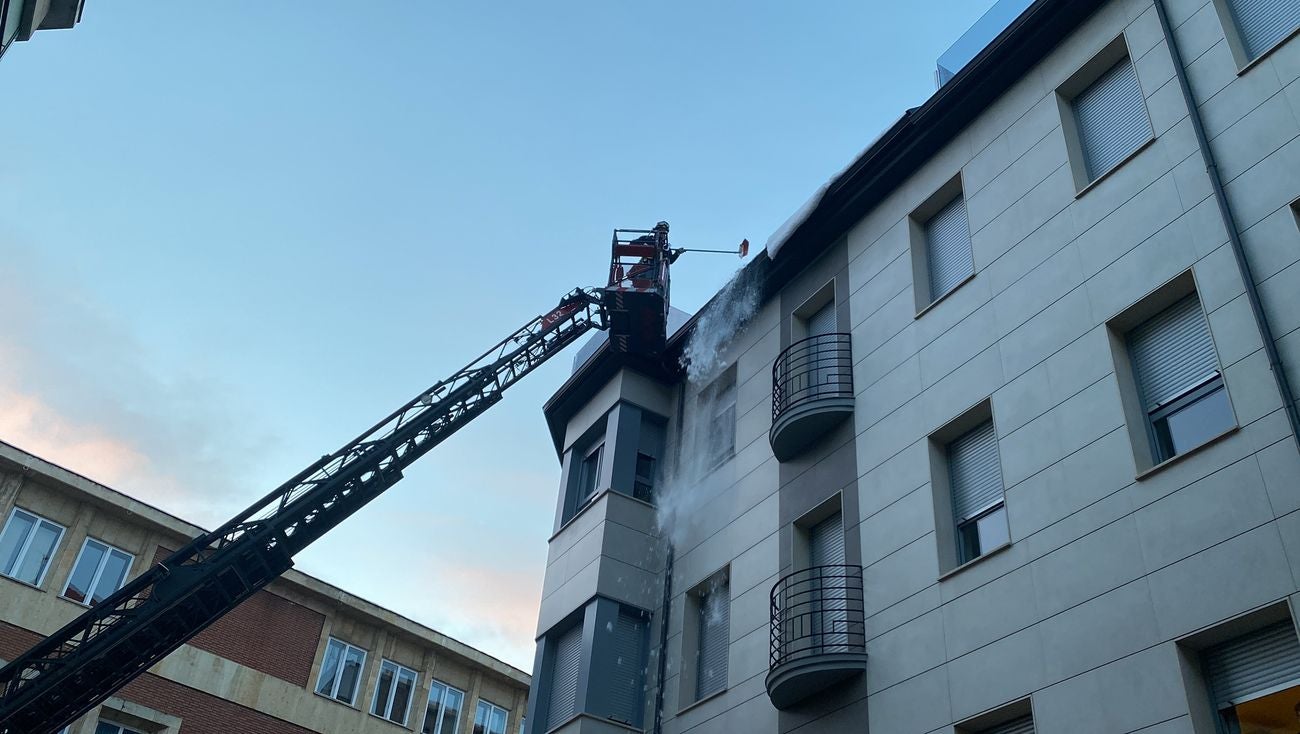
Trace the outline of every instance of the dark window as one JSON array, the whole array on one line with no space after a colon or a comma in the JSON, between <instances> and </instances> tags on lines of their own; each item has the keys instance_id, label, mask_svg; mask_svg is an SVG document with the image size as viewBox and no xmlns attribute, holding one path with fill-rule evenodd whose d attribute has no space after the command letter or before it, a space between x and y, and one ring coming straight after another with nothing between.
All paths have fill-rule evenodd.
<instances>
[{"instance_id":1,"label":"dark window","mask_svg":"<svg viewBox=\"0 0 1300 734\"><path fill-rule=\"evenodd\" d=\"M577 503L579 507L593 497L596 491L600 473L603 450L603 445L597 445L586 454L579 468Z\"/></svg>"},{"instance_id":2,"label":"dark window","mask_svg":"<svg viewBox=\"0 0 1300 734\"><path fill-rule=\"evenodd\" d=\"M643 453L637 453L634 483L634 497L647 502L653 502L656 465L655 458Z\"/></svg>"}]
</instances>

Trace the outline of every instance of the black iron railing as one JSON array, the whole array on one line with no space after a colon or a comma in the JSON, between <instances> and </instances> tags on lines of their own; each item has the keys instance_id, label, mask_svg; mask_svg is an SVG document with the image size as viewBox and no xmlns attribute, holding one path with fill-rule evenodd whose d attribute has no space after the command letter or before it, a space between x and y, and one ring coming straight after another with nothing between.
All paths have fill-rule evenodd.
<instances>
[{"instance_id":1,"label":"black iron railing","mask_svg":"<svg viewBox=\"0 0 1300 734\"><path fill-rule=\"evenodd\" d=\"M851 340L848 333L834 333L809 337L793 344L780 354L773 365L773 423L789 410L807 402L828 398L853 398Z\"/></svg>"},{"instance_id":2,"label":"black iron railing","mask_svg":"<svg viewBox=\"0 0 1300 734\"><path fill-rule=\"evenodd\" d=\"M839 653L861 653L865 651L863 572L859 565L827 565L808 568L786 576L776 583L771 593L771 626L770 665L773 670L785 663L811 656Z\"/></svg>"}]
</instances>

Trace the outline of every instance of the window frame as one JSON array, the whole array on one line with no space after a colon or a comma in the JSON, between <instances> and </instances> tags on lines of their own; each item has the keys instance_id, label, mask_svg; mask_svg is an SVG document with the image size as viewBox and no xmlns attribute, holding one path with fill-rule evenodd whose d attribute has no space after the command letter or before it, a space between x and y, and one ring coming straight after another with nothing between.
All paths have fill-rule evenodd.
<instances>
[{"instance_id":1,"label":"window frame","mask_svg":"<svg viewBox=\"0 0 1300 734\"><path fill-rule=\"evenodd\" d=\"M736 364L732 364L725 369L707 386L698 395L698 404L707 407L710 411L705 420L705 428L709 434L703 438L706 451L705 472L712 471L734 458L736 454L737 412L738 399L737 370ZM714 436L726 435L728 440L715 442Z\"/></svg>"},{"instance_id":2,"label":"window frame","mask_svg":"<svg viewBox=\"0 0 1300 734\"><path fill-rule=\"evenodd\" d=\"M430 688L429 693L426 697L426 704L424 716L420 729L421 734L458 734L460 716L465 712L466 692L441 680L430 677ZM448 696L452 691L460 695L460 702L457 708L452 732L442 732L441 728L445 719L446 703ZM443 690L438 704L437 719L433 732L426 732L429 714L429 703L434 686L440 686Z\"/></svg>"},{"instance_id":3,"label":"window frame","mask_svg":"<svg viewBox=\"0 0 1300 734\"><path fill-rule=\"evenodd\" d=\"M510 710L493 703L481 697L476 700L476 707L474 723L474 727L478 727L478 713L485 705L488 709L488 713L484 721L482 733L472 730L472 734L494 734L491 730L491 714L495 711L500 711L502 714L502 731L495 734L504 734L508 729Z\"/></svg>"},{"instance_id":4,"label":"window frame","mask_svg":"<svg viewBox=\"0 0 1300 734\"><path fill-rule=\"evenodd\" d=\"M116 546L92 537L88 535L84 540L81 548L64 584L60 597L81 606L90 607L96 604L93 600L94 592L100 581L109 557L114 551L127 557L127 564L121 582L109 595L122 588L130 578L131 572L136 556ZM103 556L100 560L88 586L86 599L79 601L68 596L68 589L90 543L93 542L104 547L105 551Z\"/></svg>"},{"instance_id":5,"label":"window frame","mask_svg":"<svg viewBox=\"0 0 1300 734\"><path fill-rule=\"evenodd\" d=\"M1055 90L1058 108L1066 140L1069 162L1076 189L1076 198L1082 196L1112 175L1154 142L1157 136L1151 115L1146 91L1138 74L1136 60L1130 52L1125 35L1121 34L1097 51L1094 55ZM1079 97L1124 59L1132 65L1149 134L1147 138L1104 170L1090 173L1079 130L1075 101Z\"/></svg>"},{"instance_id":6,"label":"window frame","mask_svg":"<svg viewBox=\"0 0 1300 734\"><path fill-rule=\"evenodd\" d=\"M973 233L970 229L970 215L968 199L965 195L962 173L958 171L955 175L936 190L908 216L908 227L912 265L915 318L919 318L970 282L979 272L974 256ZM943 293L933 293L930 226L936 216L959 200L964 211L967 230L967 240L970 247L970 272L952 285Z\"/></svg>"},{"instance_id":7,"label":"window frame","mask_svg":"<svg viewBox=\"0 0 1300 734\"><path fill-rule=\"evenodd\" d=\"M681 690L679 697L683 710L722 694L730 688L730 654L731 608L733 603L730 584L730 567L727 566L709 575L687 592L682 640L683 650L683 674L679 675ZM702 634L707 605L715 595L727 606L727 637L723 659L727 667L717 688L701 693L700 687L702 667L704 663ZM684 661L690 660L689 668Z\"/></svg>"},{"instance_id":8,"label":"window frame","mask_svg":"<svg viewBox=\"0 0 1300 734\"><path fill-rule=\"evenodd\" d=\"M1221 25L1239 75L1249 70L1300 34L1300 22L1284 33L1275 41L1252 56L1246 42L1237 13L1232 4L1234 0L1213 0L1214 9Z\"/></svg>"},{"instance_id":9,"label":"window frame","mask_svg":"<svg viewBox=\"0 0 1300 734\"><path fill-rule=\"evenodd\" d=\"M354 708L359 708L358 704L363 687L365 675L365 669L368 658L368 651L334 636L329 635L321 657L321 666L313 692L341 704ZM344 701L338 697L338 691L346 664L348 652L355 649L361 653L360 667L351 696L351 701ZM324 674L324 663L329 654L330 645L336 642L343 646L338 669L335 674L329 693L320 692L321 680Z\"/></svg>"},{"instance_id":10,"label":"window frame","mask_svg":"<svg viewBox=\"0 0 1300 734\"><path fill-rule=\"evenodd\" d=\"M418 689L419 672L390 659L381 657L381 662L370 709L371 715L405 727L410 715L411 704ZM401 721L392 718L392 708L394 703L399 681L404 673L409 673L411 678L410 690ZM379 701L379 695L382 685L380 681L386 666L391 666L394 670L393 681L390 686L384 706L384 714L376 711Z\"/></svg>"},{"instance_id":11,"label":"window frame","mask_svg":"<svg viewBox=\"0 0 1300 734\"><path fill-rule=\"evenodd\" d=\"M655 486L658 473L658 459L642 451L637 451L635 461L633 483L633 497L649 503L653 503ZM650 470L648 474L642 474L640 470L643 458L649 462Z\"/></svg>"},{"instance_id":12,"label":"window frame","mask_svg":"<svg viewBox=\"0 0 1300 734\"><path fill-rule=\"evenodd\" d=\"M582 453L583 457L578 466L578 482L575 509L581 509L599 494L600 477L605 459L605 441L599 440Z\"/></svg>"},{"instance_id":13,"label":"window frame","mask_svg":"<svg viewBox=\"0 0 1300 734\"><path fill-rule=\"evenodd\" d=\"M42 523L58 528L58 534L50 548L49 554L36 580L32 582L19 578L0 569L0 576L27 585L37 588L42 588L47 575L54 564L54 560L68 528L43 516L15 505L12 509L4 525L0 530L0 540L4 537L19 512L35 520L32 527L14 559L14 570L21 566L27 555Z\"/></svg>"}]
</instances>

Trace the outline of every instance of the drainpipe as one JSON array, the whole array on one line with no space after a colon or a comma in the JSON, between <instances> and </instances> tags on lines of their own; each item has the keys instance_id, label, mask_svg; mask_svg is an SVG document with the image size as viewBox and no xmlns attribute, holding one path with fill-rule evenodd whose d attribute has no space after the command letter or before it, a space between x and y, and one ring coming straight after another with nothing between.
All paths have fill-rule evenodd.
<instances>
[{"instance_id":1,"label":"drainpipe","mask_svg":"<svg viewBox=\"0 0 1300 734\"><path fill-rule=\"evenodd\" d=\"M1165 0L1154 0L1154 6L1173 61L1175 72L1189 115L1208 178L1240 272L1252 313L1262 338L1270 369L1274 377L1296 446L1300 449L1300 416L1294 395L1289 385L1273 334L1264 311L1236 221L1225 192L1216 161L1210 146L1199 110L1188 81L1182 55L1168 18Z\"/></svg>"}]
</instances>

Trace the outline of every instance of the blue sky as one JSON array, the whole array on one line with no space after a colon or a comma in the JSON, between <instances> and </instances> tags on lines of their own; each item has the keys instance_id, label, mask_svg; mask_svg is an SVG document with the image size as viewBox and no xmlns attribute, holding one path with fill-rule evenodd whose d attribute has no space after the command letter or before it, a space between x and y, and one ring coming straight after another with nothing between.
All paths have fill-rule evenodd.
<instances>
[{"instance_id":1,"label":"blue sky","mask_svg":"<svg viewBox=\"0 0 1300 734\"><path fill-rule=\"evenodd\" d=\"M206 3L88 0L83 22L73 31L43 32L0 59L0 156L0 438L206 526L213 526L550 306L574 286L599 284L607 263L609 230L669 220L677 246L732 247L745 236L758 246L819 186L900 114L932 93L934 60L991 5L990 1L790 2L355 3ZM422 460L397 487L298 557L299 568L528 669L559 471L540 408L569 372L566 354L513 389L504 402ZM674 305L693 312L739 264L731 258L683 257L674 270Z\"/></svg>"}]
</instances>

